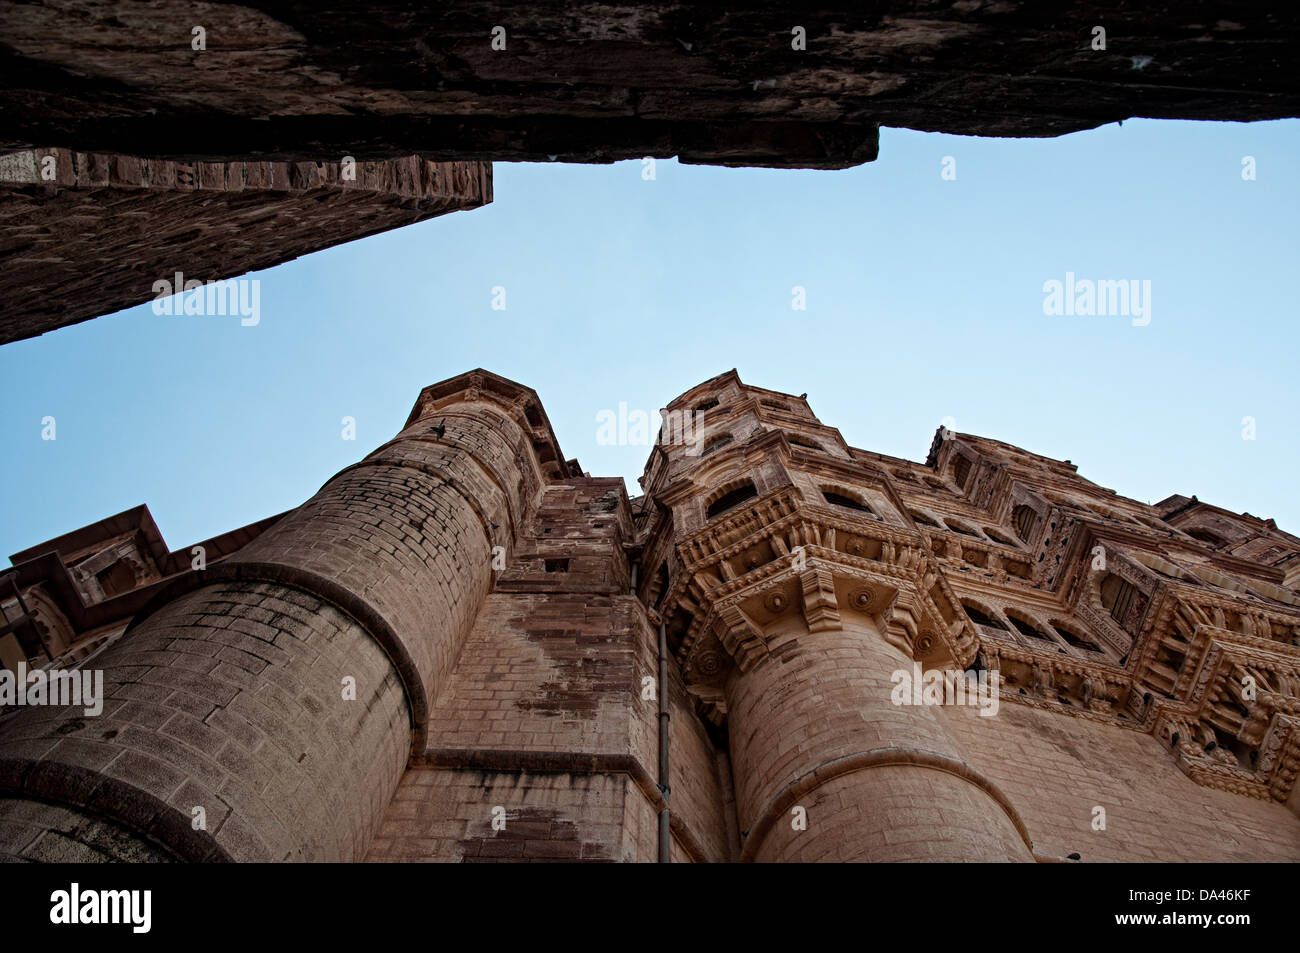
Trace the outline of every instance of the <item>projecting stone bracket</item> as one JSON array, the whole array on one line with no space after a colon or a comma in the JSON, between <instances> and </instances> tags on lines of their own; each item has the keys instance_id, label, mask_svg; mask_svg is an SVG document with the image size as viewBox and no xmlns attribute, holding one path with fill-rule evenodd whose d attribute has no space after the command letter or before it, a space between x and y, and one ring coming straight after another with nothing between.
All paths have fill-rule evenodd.
<instances>
[{"instance_id":1,"label":"projecting stone bracket","mask_svg":"<svg viewBox=\"0 0 1300 953\"><path fill-rule=\"evenodd\" d=\"M934 649L934 635L927 631L923 636L920 630L920 622L923 616L923 610L914 594L905 590L899 590L884 615L884 624L883 633L885 641L910 658L920 658ZM920 649L924 642L924 652Z\"/></svg>"},{"instance_id":2,"label":"projecting stone bracket","mask_svg":"<svg viewBox=\"0 0 1300 953\"><path fill-rule=\"evenodd\" d=\"M842 626L841 611L849 611L870 614L880 623L884 640L910 658L925 658L945 651L947 643L955 643L960 635L960 620L944 631L944 637L936 633L935 626L942 623L920 591L900 580L866 581L855 567L839 567L819 560L818 564L798 574L805 621L811 633L838 629ZM936 574L930 573L920 580L922 587L934 587Z\"/></svg>"},{"instance_id":3,"label":"projecting stone bracket","mask_svg":"<svg viewBox=\"0 0 1300 953\"><path fill-rule=\"evenodd\" d=\"M885 641L910 658L966 667L974 661L980 642L937 563L911 537L883 524L800 522L791 514L773 511L769 522L756 529L736 518L713 525L684 545L683 562L689 583L667 601L685 607L686 592L690 592L692 620L677 651L684 664L700 650L699 641L716 635L720 652L731 654L746 671L767 655L762 631L788 609L797 606L810 634L842 629L846 612L867 615L877 624ZM735 611L723 611L722 605L736 606ZM712 605L707 615L698 609Z\"/></svg>"},{"instance_id":4,"label":"projecting stone bracket","mask_svg":"<svg viewBox=\"0 0 1300 953\"><path fill-rule=\"evenodd\" d=\"M1297 776L1300 772L1300 698L1279 692L1261 691L1251 704L1236 737L1244 744L1257 752L1256 769L1266 781L1272 799L1289 804L1294 812L1300 815L1300 801L1292 796L1296 789Z\"/></svg>"},{"instance_id":5,"label":"projecting stone bracket","mask_svg":"<svg viewBox=\"0 0 1300 953\"><path fill-rule=\"evenodd\" d=\"M1257 772L1242 767L1232 755L1217 745L1211 727L1199 720L1196 713L1169 707L1159 711L1152 735L1172 752L1176 764L1187 776L1200 785L1265 800L1272 798L1265 779Z\"/></svg>"},{"instance_id":6,"label":"projecting stone bracket","mask_svg":"<svg viewBox=\"0 0 1300 953\"><path fill-rule=\"evenodd\" d=\"M983 641L979 652L984 668L999 671L1004 701L1052 711L1069 711L1072 716L1139 730L1150 729L1152 710L1140 693L1134 696L1132 678L1121 669L1105 664L1086 662L1071 656L1042 654L1013 643L990 638Z\"/></svg>"},{"instance_id":7,"label":"projecting stone bracket","mask_svg":"<svg viewBox=\"0 0 1300 953\"><path fill-rule=\"evenodd\" d=\"M748 672L768 655L767 645L761 630L737 604L727 604L716 608L710 626L713 635L736 663L742 672Z\"/></svg>"},{"instance_id":8,"label":"projecting stone bracket","mask_svg":"<svg viewBox=\"0 0 1300 953\"><path fill-rule=\"evenodd\" d=\"M697 710L701 716L715 726L720 726L725 722L727 714L727 707L724 692L720 686L712 683L702 683L688 682L686 687L689 694L695 699Z\"/></svg>"},{"instance_id":9,"label":"projecting stone bracket","mask_svg":"<svg viewBox=\"0 0 1300 953\"><path fill-rule=\"evenodd\" d=\"M813 633L834 630L840 627L840 614L835 589L834 577L828 569L821 567L806 569L799 577L803 601L803 611L809 631Z\"/></svg>"}]
</instances>

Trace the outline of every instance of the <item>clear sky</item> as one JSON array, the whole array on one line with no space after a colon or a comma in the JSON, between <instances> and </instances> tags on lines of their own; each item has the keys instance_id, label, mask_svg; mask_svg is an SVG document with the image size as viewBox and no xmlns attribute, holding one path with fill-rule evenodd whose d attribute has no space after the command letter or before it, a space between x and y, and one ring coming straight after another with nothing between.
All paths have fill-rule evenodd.
<instances>
[{"instance_id":1,"label":"clear sky","mask_svg":"<svg viewBox=\"0 0 1300 953\"><path fill-rule=\"evenodd\" d=\"M598 445L596 416L603 410L656 410L687 388L735 366L745 382L796 394L807 391L813 411L860 448L922 461L940 422L1076 463L1084 477L1145 502L1179 492L1300 531L1297 298L1300 120L1253 124L1132 121L1052 140L996 140L883 130L879 161L841 172L701 168L660 159L649 181L639 160L607 166L496 164L495 203L327 250L260 273L260 322L247 328L234 316L157 316L148 304L0 348L5 397L0 433L7 456L0 499L0 554L4 555L145 502L173 550L300 504L331 475L397 433L422 387L480 365L538 390L565 453L595 475L624 475L633 491L649 447ZM1141 327L1125 316L1045 315L1044 283L1078 279L1150 281L1150 322ZM56 440L41 440L45 416L56 418ZM356 420L356 441L341 439L345 415ZM805 288L806 311L792 310L793 287ZM494 287L504 287L506 310L492 309ZM1245 156L1254 156L1256 179L1242 179ZM945 156L954 158L956 179L942 178ZM1242 439L1245 417L1254 418L1254 440Z\"/></svg>"}]
</instances>

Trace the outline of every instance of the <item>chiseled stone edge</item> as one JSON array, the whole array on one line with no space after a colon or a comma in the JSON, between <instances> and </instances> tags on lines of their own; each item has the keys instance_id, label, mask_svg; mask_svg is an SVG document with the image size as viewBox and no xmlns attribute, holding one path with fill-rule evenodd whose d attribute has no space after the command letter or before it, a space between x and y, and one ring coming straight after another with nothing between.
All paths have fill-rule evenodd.
<instances>
[{"instance_id":1,"label":"chiseled stone edge","mask_svg":"<svg viewBox=\"0 0 1300 953\"><path fill-rule=\"evenodd\" d=\"M760 844L776 821L803 795L835 778L869 768L887 766L907 766L939 770L968 781L989 795L1003 810L1019 834L1032 857L1033 845L1027 828L1014 806L994 782L964 762L941 754L911 747L885 747L843 756L824 763L797 778L772 797L753 825L741 853L741 862L752 862Z\"/></svg>"},{"instance_id":2,"label":"chiseled stone edge","mask_svg":"<svg viewBox=\"0 0 1300 953\"><path fill-rule=\"evenodd\" d=\"M208 831L194 829L191 817L153 795L129 783L83 767L45 758L0 758L0 797L21 798L59 806L119 824L165 853L185 862L233 862L233 858Z\"/></svg>"}]
</instances>

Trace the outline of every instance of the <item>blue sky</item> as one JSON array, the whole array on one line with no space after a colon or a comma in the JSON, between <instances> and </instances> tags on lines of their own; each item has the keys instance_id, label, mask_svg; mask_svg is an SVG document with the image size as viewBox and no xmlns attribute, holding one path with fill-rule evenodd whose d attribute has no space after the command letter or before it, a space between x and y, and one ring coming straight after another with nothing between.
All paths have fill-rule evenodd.
<instances>
[{"instance_id":1,"label":"blue sky","mask_svg":"<svg viewBox=\"0 0 1300 953\"><path fill-rule=\"evenodd\" d=\"M845 171L735 170L658 162L649 182L639 160L607 166L497 164L494 204L330 249L260 273L260 324L244 328L237 317L155 315L149 304L0 348L6 400L0 430L7 456L0 499L0 555L146 502L173 549L296 506L333 474L398 432L421 387L480 365L538 390L564 450L595 475L639 476L649 447L597 445L597 414L623 403L652 413L687 388L734 366L747 383L808 396L814 411L855 446L921 461L940 422L1076 463L1085 477L1144 502L1184 493L1300 531L1296 273L1300 121L1248 124L1131 121L1057 139L1001 141L883 129L879 161ZM1045 316L1043 285L1069 272L1081 279L1151 281L1151 323L1138 327L1126 316ZM806 288L807 311L791 310L794 286ZM55 416L57 440L40 439L45 416ZM356 419L356 441L341 439L343 416ZM506 288L506 311L491 308L495 286ZM1244 156L1255 158L1257 179L1242 180ZM941 178L944 156L955 158L956 180ZM1244 417L1255 419L1255 440L1242 439Z\"/></svg>"}]
</instances>

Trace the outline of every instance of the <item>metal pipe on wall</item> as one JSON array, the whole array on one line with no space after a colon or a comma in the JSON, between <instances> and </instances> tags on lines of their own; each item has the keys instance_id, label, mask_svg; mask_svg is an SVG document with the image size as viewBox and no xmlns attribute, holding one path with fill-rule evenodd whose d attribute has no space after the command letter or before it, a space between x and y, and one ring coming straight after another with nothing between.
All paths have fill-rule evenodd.
<instances>
[{"instance_id":1,"label":"metal pipe on wall","mask_svg":"<svg viewBox=\"0 0 1300 953\"><path fill-rule=\"evenodd\" d=\"M658 785L665 803L659 814L659 863L671 863L669 757L669 719L668 696L666 624L660 623L659 628L658 652L659 744Z\"/></svg>"}]
</instances>

